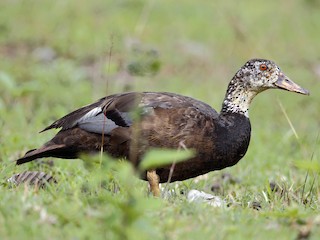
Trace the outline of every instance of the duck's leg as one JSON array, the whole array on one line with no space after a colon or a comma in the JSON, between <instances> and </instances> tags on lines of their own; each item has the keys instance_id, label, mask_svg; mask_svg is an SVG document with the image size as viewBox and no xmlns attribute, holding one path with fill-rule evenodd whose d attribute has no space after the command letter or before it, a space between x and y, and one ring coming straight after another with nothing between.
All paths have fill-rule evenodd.
<instances>
[{"instance_id":1,"label":"duck's leg","mask_svg":"<svg viewBox=\"0 0 320 240\"><path fill-rule=\"evenodd\" d=\"M148 170L147 173L147 179L150 185L150 189L154 196L159 197L160 197L160 192L159 183L160 179L156 172L156 170Z\"/></svg>"}]
</instances>

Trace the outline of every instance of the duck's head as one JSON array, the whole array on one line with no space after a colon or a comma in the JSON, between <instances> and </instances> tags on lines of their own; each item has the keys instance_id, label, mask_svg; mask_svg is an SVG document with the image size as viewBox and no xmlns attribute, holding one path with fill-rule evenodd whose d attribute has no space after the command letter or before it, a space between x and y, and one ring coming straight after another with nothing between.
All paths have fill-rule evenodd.
<instances>
[{"instance_id":1,"label":"duck's head","mask_svg":"<svg viewBox=\"0 0 320 240\"><path fill-rule=\"evenodd\" d=\"M253 98L259 93L265 90L270 89L281 89L306 95L309 95L309 91L301 87L288 78L280 69L275 63L269 60L261 59L251 59L242 67L241 67L232 79L229 85L222 108L222 112L237 112L244 115L248 116L248 112L249 106Z\"/></svg>"},{"instance_id":2,"label":"duck's head","mask_svg":"<svg viewBox=\"0 0 320 240\"><path fill-rule=\"evenodd\" d=\"M258 93L263 91L267 89L281 89L302 94L309 95L309 91L301 87L288 78L280 69L275 63L269 60L261 59L251 59L236 73L234 81L236 81L248 90L255 91Z\"/></svg>"}]
</instances>

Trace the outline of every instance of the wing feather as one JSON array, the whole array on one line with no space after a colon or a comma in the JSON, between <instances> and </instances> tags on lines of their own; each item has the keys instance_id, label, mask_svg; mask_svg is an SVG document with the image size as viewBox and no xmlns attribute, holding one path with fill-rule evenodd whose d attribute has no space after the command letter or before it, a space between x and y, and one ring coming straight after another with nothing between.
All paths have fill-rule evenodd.
<instances>
[{"instance_id":1,"label":"wing feather","mask_svg":"<svg viewBox=\"0 0 320 240\"><path fill-rule=\"evenodd\" d=\"M74 111L54 122L43 130L41 132L54 128L61 128L61 130L66 130L78 126L84 130L95 133L104 133L108 134L117 127L130 127L133 122L133 113L137 110L139 110L139 114L145 115L149 115L153 113L153 109L170 109L174 108L177 109L187 107L194 107L200 112L213 118L218 116L217 112L208 105L204 103L191 98L175 94L167 93L143 92L141 93L133 92L116 94L105 97L92 104L85 106Z\"/></svg>"}]
</instances>

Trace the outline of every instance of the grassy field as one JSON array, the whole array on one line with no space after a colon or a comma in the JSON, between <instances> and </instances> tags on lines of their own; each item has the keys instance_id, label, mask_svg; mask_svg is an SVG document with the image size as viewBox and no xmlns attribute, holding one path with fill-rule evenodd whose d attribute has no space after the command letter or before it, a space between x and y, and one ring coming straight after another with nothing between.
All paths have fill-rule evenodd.
<instances>
[{"instance_id":1,"label":"grassy field","mask_svg":"<svg viewBox=\"0 0 320 240\"><path fill-rule=\"evenodd\" d=\"M1 166L0 239L278 239L317 239L320 235L319 135L320 69L320 27L319 2L315 0L253 1L183 1L133 1L127 0L111 1L95 0L91 1L1 0L0 5L0 157ZM245 157L234 167L211 173L200 178L164 185L171 194L157 200L148 194L147 183L136 178L130 165L123 161L110 161L106 156L102 165L91 163L100 161L100 156L71 161L58 159L53 165L32 163L16 167L13 161L30 149L37 147L54 135L55 131L38 134L40 130L72 110L108 94L130 90L175 92L203 100L219 110L229 81L237 70L249 59L255 57L273 59L292 80L311 91L310 97L276 90L263 93L254 100L250 112L253 131L249 149ZM54 176L58 182L42 189L26 185L12 186L6 181L9 176L26 170L43 171ZM220 196L227 204L219 209L204 203L188 203L186 193L192 189L197 189Z\"/></svg>"}]
</instances>

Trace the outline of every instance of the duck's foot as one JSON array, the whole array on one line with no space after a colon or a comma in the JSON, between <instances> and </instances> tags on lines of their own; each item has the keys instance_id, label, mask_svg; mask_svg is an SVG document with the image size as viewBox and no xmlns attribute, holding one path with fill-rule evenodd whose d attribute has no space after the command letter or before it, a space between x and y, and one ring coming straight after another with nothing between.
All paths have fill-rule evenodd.
<instances>
[{"instance_id":1,"label":"duck's foot","mask_svg":"<svg viewBox=\"0 0 320 240\"><path fill-rule=\"evenodd\" d=\"M153 195L157 197L160 197L160 192L159 183L160 179L156 172L156 170L148 170L147 173L147 179L150 185L150 189Z\"/></svg>"}]
</instances>

